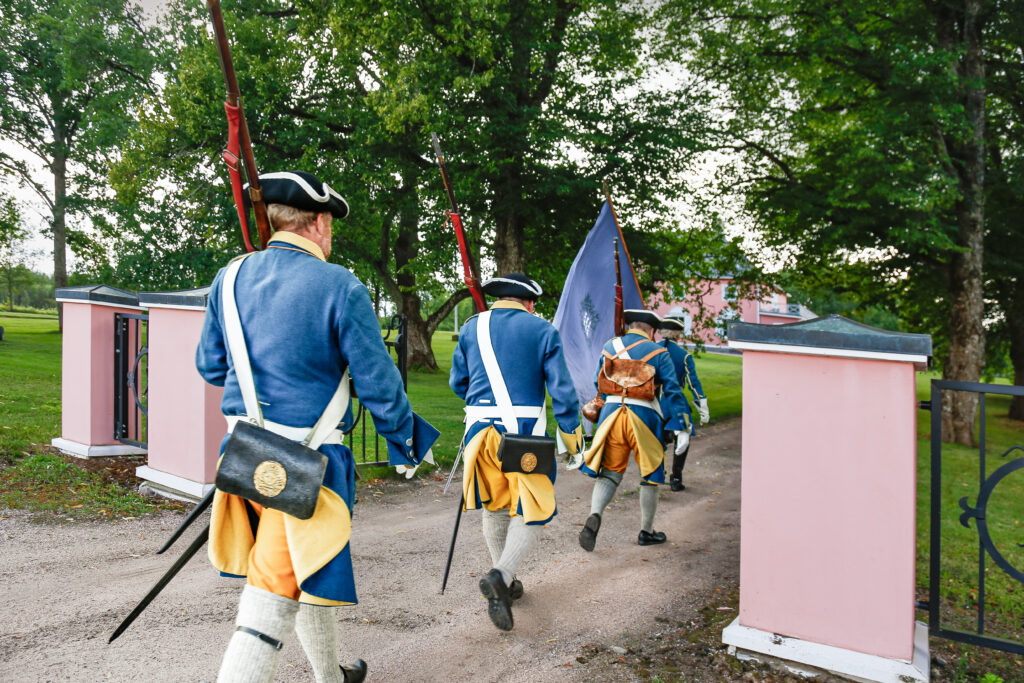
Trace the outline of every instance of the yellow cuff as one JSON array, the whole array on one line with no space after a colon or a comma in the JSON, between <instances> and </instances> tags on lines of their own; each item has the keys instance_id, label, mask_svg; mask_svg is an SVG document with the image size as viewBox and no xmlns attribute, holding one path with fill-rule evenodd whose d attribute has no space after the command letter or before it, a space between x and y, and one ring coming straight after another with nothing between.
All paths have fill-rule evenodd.
<instances>
[{"instance_id":1,"label":"yellow cuff","mask_svg":"<svg viewBox=\"0 0 1024 683\"><path fill-rule=\"evenodd\" d=\"M578 426L572 433L567 433L559 429L559 433L563 442L568 450L569 455L574 455L581 452L583 444L583 433L582 426Z\"/></svg>"}]
</instances>

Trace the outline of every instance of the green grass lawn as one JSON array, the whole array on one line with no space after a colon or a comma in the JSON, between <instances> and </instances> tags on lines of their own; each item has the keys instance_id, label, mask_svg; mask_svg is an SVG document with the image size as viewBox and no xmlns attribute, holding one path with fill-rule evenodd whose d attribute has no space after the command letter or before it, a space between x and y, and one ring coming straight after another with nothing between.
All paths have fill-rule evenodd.
<instances>
[{"instance_id":1,"label":"green grass lawn","mask_svg":"<svg viewBox=\"0 0 1024 683\"><path fill-rule=\"evenodd\" d=\"M50 439L59 435L61 411L61 339L55 315L44 315L1 312L0 324L5 330L5 341L0 342L0 464L13 457L25 455L32 443L49 443Z\"/></svg>"}]
</instances>

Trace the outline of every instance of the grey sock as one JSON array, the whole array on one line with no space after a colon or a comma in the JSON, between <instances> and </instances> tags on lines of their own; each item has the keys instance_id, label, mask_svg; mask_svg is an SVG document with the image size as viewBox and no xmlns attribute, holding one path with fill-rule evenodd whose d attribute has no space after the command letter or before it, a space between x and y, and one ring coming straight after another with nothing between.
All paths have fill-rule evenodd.
<instances>
[{"instance_id":1,"label":"grey sock","mask_svg":"<svg viewBox=\"0 0 1024 683\"><path fill-rule=\"evenodd\" d=\"M508 509L493 511L484 509L483 514L483 532L492 561L492 566L498 566L505 544L511 518Z\"/></svg>"},{"instance_id":2,"label":"grey sock","mask_svg":"<svg viewBox=\"0 0 1024 683\"><path fill-rule=\"evenodd\" d=\"M295 631L312 668L317 683L344 683L344 678L339 665L336 650L335 612L334 607L300 604L295 625Z\"/></svg>"},{"instance_id":3,"label":"grey sock","mask_svg":"<svg viewBox=\"0 0 1024 683\"><path fill-rule=\"evenodd\" d=\"M655 485L640 485L640 492L641 522L641 529L649 533L653 532L653 522L657 506L658 498L658 487Z\"/></svg>"},{"instance_id":4,"label":"grey sock","mask_svg":"<svg viewBox=\"0 0 1024 683\"><path fill-rule=\"evenodd\" d=\"M494 566L501 572L506 585L510 585L521 563L537 543L542 529L542 525L526 525L522 516L515 516L510 523L506 543L500 559Z\"/></svg>"},{"instance_id":5,"label":"grey sock","mask_svg":"<svg viewBox=\"0 0 1024 683\"><path fill-rule=\"evenodd\" d=\"M601 515L614 496L616 490L623 477L622 473L614 472L606 470L601 470L598 477L595 482L592 495L591 510L591 514L596 514Z\"/></svg>"},{"instance_id":6,"label":"grey sock","mask_svg":"<svg viewBox=\"0 0 1024 683\"><path fill-rule=\"evenodd\" d=\"M217 679L218 683L270 683L274 678L279 652L274 646L249 633L236 630L231 637ZM249 628L281 642L294 628L298 602L247 584L241 595L236 625Z\"/></svg>"}]
</instances>

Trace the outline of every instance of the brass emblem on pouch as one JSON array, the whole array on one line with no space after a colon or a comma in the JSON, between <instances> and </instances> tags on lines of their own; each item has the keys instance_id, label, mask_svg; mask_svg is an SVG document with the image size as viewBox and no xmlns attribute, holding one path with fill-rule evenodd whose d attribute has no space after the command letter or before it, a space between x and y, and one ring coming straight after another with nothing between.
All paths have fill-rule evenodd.
<instances>
[{"instance_id":1,"label":"brass emblem on pouch","mask_svg":"<svg viewBox=\"0 0 1024 683\"><path fill-rule=\"evenodd\" d=\"M537 467L537 459L535 454L527 452L521 457L521 469L527 473L531 472Z\"/></svg>"},{"instance_id":2,"label":"brass emblem on pouch","mask_svg":"<svg viewBox=\"0 0 1024 683\"><path fill-rule=\"evenodd\" d=\"M256 468L253 475L254 485L257 491L261 494L268 497L275 497L283 491L286 485L287 477L284 467L277 462L269 460L260 463Z\"/></svg>"}]
</instances>

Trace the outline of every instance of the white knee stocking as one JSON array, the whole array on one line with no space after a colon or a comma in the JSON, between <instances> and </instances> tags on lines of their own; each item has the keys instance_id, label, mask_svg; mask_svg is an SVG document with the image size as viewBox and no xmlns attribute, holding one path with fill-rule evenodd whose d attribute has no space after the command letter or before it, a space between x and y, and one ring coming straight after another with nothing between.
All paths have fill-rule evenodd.
<instances>
[{"instance_id":1,"label":"white knee stocking","mask_svg":"<svg viewBox=\"0 0 1024 683\"><path fill-rule=\"evenodd\" d=\"M623 476L621 473L605 470L601 470L595 482L592 494L591 514L595 514L602 515L606 506L610 503Z\"/></svg>"},{"instance_id":2,"label":"white knee stocking","mask_svg":"<svg viewBox=\"0 0 1024 683\"><path fill-rule=\"evenodd\" d=\"M240 600L236 626L262 634L264 638L244 630L236 630L230 639L217 679L218 683L270 683L273 679L280 649L263 638L280 643L294 628L298 602L246 584Z\"/></svg>"},{"instance_id":3,"label":"white knee stocking","mask_svg":"<svg viewBox=\"0 0 1024 683\"><path fill-rule=\"evenodd\" d=\"M649 533L653 532L653 521L657 507L658 497L658 487L654 485L640 485L640 492L641 522L641 529Z\"/></svg>"},{"instance_id":4,"label":"white knee stocking","mask_svg":"<svg viewBox=\"0 0 1024 683\"><path fill-rule=\"evenodd\" d=\"M344 683L344 678L338 660L336 650L335 607L300 604L295 625L295 631L313 670L316 683Z\"/></svg>"},{"instance_id":5,"label":"white knee stocking","mask_svg":"<svg viewBox=\"0 0 1024 683\"><path fill-rule=\"evenodd\" d=\"M494 566L501 572L506 585L510 585L518 569L522 562L537 543L542 529L542 525L529 525L525 524L522 516L516 516L510 521L506 542L499 561Z\"/></svg>"},{"instance_id":6,"label":"white knee stocking","mask_svg":"<svg viewBox=\"0 0 1024 683\"><path fill-rule=\"evenodd\" d=\"M493 511L483 509L483 534L492 559L492 566L497 566L504 550L507 535L511 518L508 509Z\"/></svg>"}]
</instances>

